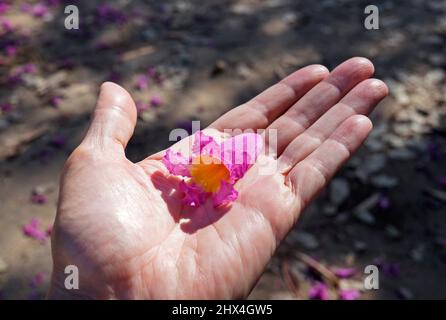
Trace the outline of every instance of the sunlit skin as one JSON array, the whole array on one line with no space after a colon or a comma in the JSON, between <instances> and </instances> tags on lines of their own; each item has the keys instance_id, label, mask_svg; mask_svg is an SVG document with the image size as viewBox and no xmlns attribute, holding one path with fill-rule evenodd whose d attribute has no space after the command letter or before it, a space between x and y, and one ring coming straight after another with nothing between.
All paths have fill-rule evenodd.
<instances>
[{"instance_id":1,"label":"sunlit skin","mask_svg":"<svg viewBox=\"0 0 446 320\"><path fill-rule=\"evenodd\" d=\"M382 81L370 78L375 70L371 62L363 58L351 58L330 72L324 66L312 65L298 70L244 104L228 112L215 121L205 132L216 136L225 129L278 129L277 156L266 158L279 169L271 175L259 175L258 164L254 165L236 185L239 195L236 201L224 210L206 204L197 209L181 207L181 193L176 192L178 181L169 175L161 160L163 151L134 164L126 158L124 150L133 133L136 122L136 110L133 100L125 90L111 82L103 84L91 124L85 138L68 159L62 174L60 196L52 240L52 249L54 266L49 298L149 299L160 298L214 298L244 298L249 294L280 242L294 225L302 211L308 204L327 184L344 162L358 149L373 127L367 116L387 93L386 85ZM75 265L79 268L80 290L64 290L65 270L66 265ZM200 181L204 169L200 167L194 175ZM218 183L212 182L207 186L213 190Z\"/></svg>"}]
</instances>

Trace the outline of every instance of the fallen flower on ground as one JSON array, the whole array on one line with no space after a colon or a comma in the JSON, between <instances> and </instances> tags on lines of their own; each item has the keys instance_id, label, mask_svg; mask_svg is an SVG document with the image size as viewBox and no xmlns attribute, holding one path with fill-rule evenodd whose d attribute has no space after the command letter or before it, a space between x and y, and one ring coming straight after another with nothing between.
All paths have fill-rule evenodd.
<instances>
[{"instance_id":1,"label":"fallen flower on ground","mask_svg":"<svg viewBox=\"0 0 446 320\"><path fill-rule=\"evenodd\" d=\"M355 268L335 268L333 271L337 277L338 276L340 278L349 278L353 276L357 271Z\"/></svg>"},{"instance_id":2,"label":"fallen flower on ground","mask_svg":"<svg viewBox=\"0 0 446 320\"><path fill-rule=\"evenodd\" d=\"M11 111L14 107L12 104L8 103L3 103L5 104L0 104L0 111L4 113L7 113Z\"/></svg>"},{"instance_id":3,"label":"fallen flower on ground","mask_svg":"<svg viewBox=\"0 0 446 320\"><path fill-rule=\"evenodd\" d=\"M149 109L150 108L149 104L146 103L142 101L138 101L137 103L136 101L136 105L137 113L140 114Z\"/></svg>"},{"instance_id":4,"label":"fallen flower on ground","mask_svg":"<svg viewBox=\"0 0 446 320\"><path fill-rule=\"evenodd\" d=\"M31 12L34 16L40 18L45 16L48 12L48 7L43 3L37 3L32 7Z\"/></svg>"},{"instance_id":5,"label":"fallen flower on ground","mask_svg":"<svg viewBox=\"0 0 446 320\"><path fill-rule=\"evenodd\" d=\"M3 18L0 21L0 25L3 31L7 33L7 32L11 32L13 30L13 26L12 22L9 19Z\"/></svg>"},{"instance_id":6,"label":"fallen flower on ground","mask_svg":"<svg viewBox=\"0 0 446 320\"><path fill-rule=\"evenodd\" d=\"M342 300L357 300L361 295L360 291L356 289L344 289L339 292L339 298Z\"/></svg>"},{"instance_id":7,"label":"fallen flower on ground","mask_svg":"<svg viewBox=\"0 0 446 320\"><path fill-rule=\"evenodd\" d=\"M18 51L18 50L17 46L13 45L7 45L5 48L5 53L7 57L11 57L15 56Z\"/></svg>"},{"instance_id":8,"label":"fallen flower on ground","mask_svg":"<svg viewBox=\"0 0 446 320\"><path fill-rule=\"evenodd\" d=\"M148 88L149 84L149 78L145 75L139 75L136 81L136 88L139 90L143 90Z\"/></svg>"},{"instance_id":9,"label":"fallen flower on ground","mask_svg":"<svg viewBox=\"0 0 446 320\"><path fill-rule=\"evenodd\" d=\"M51 97L50 101L50 105L56 108L60 106L60 104L62 101L62 97L58 96L55 96Z\"/></svg>"},{"instance_id":10,"label":"fallen flower on ground","mask_svg":"<svg viewBox=\"0 0 446 320\"><path fill-rule=\"evenodd\" d=\"M308 297L312 300L329 300L329 294L327 286L323 283L322 282L318 282L312 286L309 290Z\"/></svg>"},{"instance_id":11,"label":"fallen flower on ground","mask_svg":"<svg viewBox=\"0 0 446 320\"><path fill-rule=\"evenodd\" d=\"M37 204L45 204L47 201L48 200L46 195L42 194L41 194L36 193L31 196L31 202Z\"/></svg>"},{"instance_id":12,"label":"fallen flower on ground","mask_svg":"<svg viewBox=\"0 0 446 320\"><path fill-rule=\"evenodd\" d=\"M162 103L162 102L161 98L157 96L153 96L150 101L150 105L153 107L157 107L161 105Z\"/></svg>"},{"instance_id":13,"label":"fallen flower on ground","mask_svg":"<svg viewBox=\"0 0 446 320\"><path fill-rule=\"evenodd\" d=\"M171 174L181 177L180 190L184 193L183 204L192 207L199 207L209 198L211 197L214 207L230 203L236 200L238 196L238 192L234 189L234 184L245 175L247 171L256 160L263 147L262 137L254 133L246 133L229 138L221 143L217 143L213 138L200 131L195 133L191 156L187 157L178 152L168 149L163 159L163 163Z\"/></svg>"},{"instance_id":14,"label":"fallen flower on ground","mask_svg":"<svg viewBox=\"0 0 446 320\"><path fill-rule=\"evenodd\" d=\"M10 5L9 4L4 2L0 2L0 14L4 14L7 13L10 8Z\"/></svg>"},{"instance_id":15,"label":"fallen flower on ground","mask_svg":"<svg viewBox=\"0 0 446 320\"><path fill-rule=\"evenodd\" d=\"M27 236L40 241L41 241L43 244L48 236L46 232L40 229L40 221L39 219L35 217L31 219L29 223L24 226L23 227L23 233Z\"/></svg>"}]
</instances>

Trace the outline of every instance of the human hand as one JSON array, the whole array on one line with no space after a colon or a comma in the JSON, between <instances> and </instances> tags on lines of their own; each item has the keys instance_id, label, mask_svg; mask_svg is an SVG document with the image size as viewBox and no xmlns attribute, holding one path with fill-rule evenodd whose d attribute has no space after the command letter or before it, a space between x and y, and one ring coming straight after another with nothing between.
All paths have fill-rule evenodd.
<instances>
[{"instance_id":1,"label":"human hand","mask_svg":"<svg viewBox=\"0 0 446 320\"><path fill-rule=\"evenodd\" d=\"M151 156L135 164L126 158L124 150L133 133L137 118L134 102L125 90L112 83L103 83L91 125L85 138L68 159L62 176L58 209L52 237L52 245L54 266L49 298L144 299L203 299L242 298L248 295L280 242L292 228L302 211L328 182L340 167L360 146L373 127L367 116L381 99L387 95L387 87L381 80L369 79L374 71L371 62L363 58L353 58L340 65L330 73L323 66L313 65L300 69L246 103L224 114L207 129L207 133L217 137L225 129L277 129L277 157L266 158L279 169L271 175L259 175L255 164L236 185L240 197L225 211L206 205L194 209L182 207L177 181L171 177L160 159L162 153ZM76 265L79 270L79 290L65 290L64 285L66 265Z\"/></svg>"}]
</instances>

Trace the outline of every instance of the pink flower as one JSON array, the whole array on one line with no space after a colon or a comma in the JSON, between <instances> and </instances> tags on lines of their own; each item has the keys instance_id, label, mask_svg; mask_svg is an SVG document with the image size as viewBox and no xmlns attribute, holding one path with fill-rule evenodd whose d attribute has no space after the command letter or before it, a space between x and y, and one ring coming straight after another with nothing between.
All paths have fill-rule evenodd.
<instances>
[{"instance_id":1,"label":"pink flower","mask_svg":"<svg viewBox=\"0 0 446 320\"><path fill-rule=\"evenodd\" d=\"M48 199L47 198L44 194L40 194L36 193L31 196L31 202L37 204L44 204L46 203Z\"/></svg>"},{"instance_id":2,"label":"pink flower","mask_svg":"<svg viewBox=\"0 0 446 320\"><path fill-rule=\"evenodd\" d=\"M37 72L37 68L35 64L31 63L27 63L20 68L20 72L24 74L35 74Z\"/></svg>"},{"instance_id":3,"label":"pink flower","mask_svg":"<svg viewBox=\"0 0 446 320\"><path fill-rule=\"evenodd\" d=\"M342 300L354 300L358 299L361 295L360 291L356 289L342 289L339 294L339 298Z\"/></svg>"},{"instance_id":4,"label":"pink flower","mask_svg":"<svg viewBox=\"0 0 446 320\"><path fill-rule=\"evenodd\" d=\"M60 106L60 104L62 101L62 97L58 96L55 96L51 97L50 101L50 105L56 108Z\"/></svg>"},{"instance_id":5,"label":"pink flower","mask_svg":"<svg viewBox=\"0 0 446 320\"><path fill-rule=\"evenodd\" d=\"M137 113L140 114L149 109L150 106L146 103L141 101L137 101L136 104Z\"/></svg>"},{"instance_id":6,"label":"pink flower","mask_svg":"<svg viewBox=\"0 0 446 320\"><path fill-rule=\"evenodd\" d=\"M151 106L153 107L157 107L161 105L162 103L162 102L161 98L157 96L153 96L150 101Z\"/></svg>"},{"instance_id":7,"label":"pink flower","mask_svg":"<svg viewBox=\"0 0 446 320\"><path fill-rule=\"evenodd\" d=\"M61 0L47 0L45 1L47 5L51 7L51 6L55 6L60 5Z\"/></svg>"},{"instance_id":8,"label":"pink flower","mask_svg":"<svg viewBox=\"0 0 446 320\"><path fill-rule=\"evenodd\" d=\"M163 80L162 77L161 73L154 67L149 67L147 70L147 76L155 82L159 84L161 84Z\"/></svg>"},{"instance_id":9,"label":"pink flower","mask_svg":"<svg viewBox=\"0 0 446 320\"><path fill-rule=\"evenodd\" d=\"M190 177L189 167L190 165L191 160L189 159L184 158L182 154L178 152L174 152L170 149L168 149L163 159L164 164L171 174L184 176L186 177Z\"/></svg>"},{"instance_id":10,"label":"pink flower","mask_svg":"<svg viewBox=\"0 0 446 320\"><path fill-rule=\"evenodd\" d=\"M1 1L0 4L0 14L4 14L9 10L10 6L8 3Z\"/></svg>"},{"instance_id":11,"label":"pink flower","mask_svg":"<svg viewBox=\"0 0 446 320\"><path fill-rule=\"evenodd\" d=\"M11 111L14 107L12 104L8 103L3 103L5 104L0 104L0 111L4 112L2 113L7 113Z\"/></svg>"},{"instance_id":12,"label":"pink flower","mask_svg":"<svg viewBox=\"0 0 446 320\"><path fill-rule=\"evenodd\" d=\"M155 67L149 67L147 71L147 75L151 78L155 78L157 76L157 72Z\"/></svg>"},{"instance_id":13,"label":"pink flower","mask_svg":"<svg viewBox=\"0 0 446 320\"><path fill-rule=\"evenodd\" d=\"M191 207L198 207L205 203L206 197L206 195L198 185L192 182L193 183L187 183L183 181L181 181L179 186L180 190L184 193L183 204L184 204Z\"/></svg>"},{"instance_id":14,"label":"pink flower","mask_svg":"<svg viewBox=\"0 0 446 320\"><path fill-rule=\"evenodd\" d=\"M127 22L128 18L126 15L116 8L115 8L108 4L101 4L96 7L96 19L99 24L114 23L119 24L123 24Z\"/></svg>"},{"instance_id":15,"label":"pink flower","mask_svg":"<svg viewBox=\"0 0 446 320\"><path fill-rule=\"evenodd\" d=\"M139 75L136 81L136 88L139 90L143 90L148 88L149 80L147 76L145 75Z\"/></svg>"},{"instance_id":16,"label":"pink flower","mask_svg":"<svg viewBox=\"0 0 446 320\"><path fill-rule=\"evenodd\" d=\"M32 11L32 5L28 3L23 3L20 8L22 12L29 13Z\"/></svg>"},{"instance_id":17,"label":"pink flower","mask_svg":"<svg viewBox=\"0 0 446 320\"><path fill-rule=\"evenodd\" d=\"M35 17L39 17L40 18L44 16L48 13L48 8L45 4L41 3L37 3L32 7L31 12Z\"/></svg>"},{"instance_id":18,"label":"pink flower","mask_svg":"<svg viewBox=\"0 0 446 320\"><path fill-rule=\"evenodd\" d=\"M5 48L5 50L6 56L11 57L15 56L18 50L18 48L16 46L12 45L7 45Z\"/></svg>"},{"instance_id":19,"label":"pink flower","mask_svg":"<svg viewBox=\"0 0 446 320\"><path fill-rule=\"evenodd\" d=\"M322 282L318 282L310 288L309 291L308 295L309 299L316 300L329 300L329 295L327 286L323 283Z\"/></svg>"},{"instance_id":20,"label":"pink flower","mask_svg":"<svg viewBox=\"0 0 446 320\"><path fill-rule=\"evenodd\" d=\"M355 268L337 268L333 270L334 274L340 278L349 278L353 276L357 271Z\"/></svg>"},{"instance_id":21,"label":"pink flower","mask_svg":"<svg viewBox=\"0 0 446 320\"><path fill-rule=\"evenodd\" d=\"M47 237L47 236L46 232L41 230L40 227L40 223L39 219L35 217L31 219L29 223L24 226L23 227L23 233L27 236L37 240L43 243L44 243Z\"/></svg>"},{"instance_id":22,"label":"pink flower","mask_svg":"<svg viewBox=\"0 0 446 320\"><path fill-rule=\"evenodd\" d=\"M5 18L4 18L0 20L0 25L4 32L9 32L13 30L13 26L11 21Z\"/></svg>"},{"instance_id":23,"label":"pink flower","mask_svg":"<svg viewBox=\"0 0 446 320\"><path fill-rule=\"evenodd\" d=\"M214 207L217 207L223 204L235 201L236 200L238 196L238 192L235 190L231 184L225 181L222 181L220 187L220 188L215 194L213 198L213 203Z\"/></svg>"},{"instance_id":24,"label":"pink flower","mask_svg":"<svg viewBox=\"0 0 446 320\"><path fill-rule=\"evenodd\" d=\"M192 207L199 207L205 202L207 198L211 198L214 207L231 203L237 199L238 194L233 185L242 177L256 160L263 147L263 142L259 135L252 133L247 133L235 136L228 139L221 143L217 143L213 138L200 131L194 134L194 143L191 149L191 155L187 157L181 153L168 149L163 158L163 162L169 172L174 175L181 177L180 190L184 193L183 204Z\"/></svg>"}]
</instances>

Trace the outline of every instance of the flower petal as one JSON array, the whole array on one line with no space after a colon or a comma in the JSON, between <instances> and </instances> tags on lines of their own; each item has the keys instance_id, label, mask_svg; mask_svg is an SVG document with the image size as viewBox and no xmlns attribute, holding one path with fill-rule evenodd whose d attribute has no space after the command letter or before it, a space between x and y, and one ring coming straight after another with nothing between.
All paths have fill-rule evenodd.
<instances>
[{"instance_id":1,"label":"flower petal","mask_svg":"<svg viewBox=\"0 0 446 320\"><path fill-rule=\"evenodd\" d=\"M224 141L221 146L222 154L221 158L230 171L231 173L231 177L236 181L242 177L250 167L250 166L254 164L263 147L263 142L260 135L253 133L246 133L235 136Z\"/></svg>"},{"instance_id":2,"label":"flower petal","mask_svg":"<svg viewBox=\"0 0 446 320\"><path fill-rule=\"evenodd\" d=\"M361 295L360 291L356 289L345 289L340 291L339 296L341 300L354 300L358 299Z\"/></svg>"},{"instance_id":3,"label":"flower petal","mask_svg":"<svg viewBox=\"0 0 446 320\"><path fill-rule=\"evenodd\" d=\"M191 162L180 153L178 152L174 152L170 149L168 149L162 160L164 164L170 173L174 175L189 176L190 176L189 169L189 163Z\"/></svg>"},{"instance_id":4,"label":"flower petal","mask_svg":"<svg viewBox=\"0 0 446 320\"><path fill-rule=\"evenodd\" d=\"M329 300L329 295L327 286L323 283L322 282L318 282L313 286L311 287L308 294L309 298L309 299L316 300Z\"/></svg>"},{"instance_id":5,"label":"flower petal","mask_svg":"<svg viewBox=\"0 0 446 320\"><path fill-rule=\"evenodd\" d=\"M195 207L199 207L205 202L207 194L197 185L193 183L187 183L183 181L181 181L179 187L179 188L184 194L184 196L182 200L183 204L188 206Z\"/></svg>"},{"instance_id":6,"label":"flower petal","mask_svg":"<svg viewBox=\"0 0 446 320\"><path fill-rule=\"evenodd\" d=\"M42 243L46 241L47 235L45 232L40 229L40 220L37 218L32 218L29 223L23 226L23 233L27 236L33 238L42 242Z\"/></svg>"},{"instance_id":7,"label":"flower petal","mask_svg":"<svg viewBox=\"0 0 446 320\"><path fill-rule=\"evenodd\" d=\"M219 189L215 194L214 193L212 198L214 207L220 206L236 200L238 196L238 192L234 189L233 184L229 183L225 181L222 181Z\"/></svg>"},{"instance_id":8,"label":"flower petal","mask_svg":"<svg viewBox=\"0 0 446 320\"><path fill-rule=\"evenodd\" d=\"M194 134L194 143L192 149L192 153L194 156L203 155L208 155L213 157L217 159L220 159L220 146L214 139L214 138L205 134L201 131L199 131Z\"/></svg>"},{"instance_id":9,"label":"flower petal","mask_svg":"<svg viewBox=\"0 0 446 320\"><path fill-rule=\"evenodd\" d=\"M357 271L355 268L337 268L333 270L334 274L340 278L349 278L353 276Z\"/></svg>"}]
</instances>

